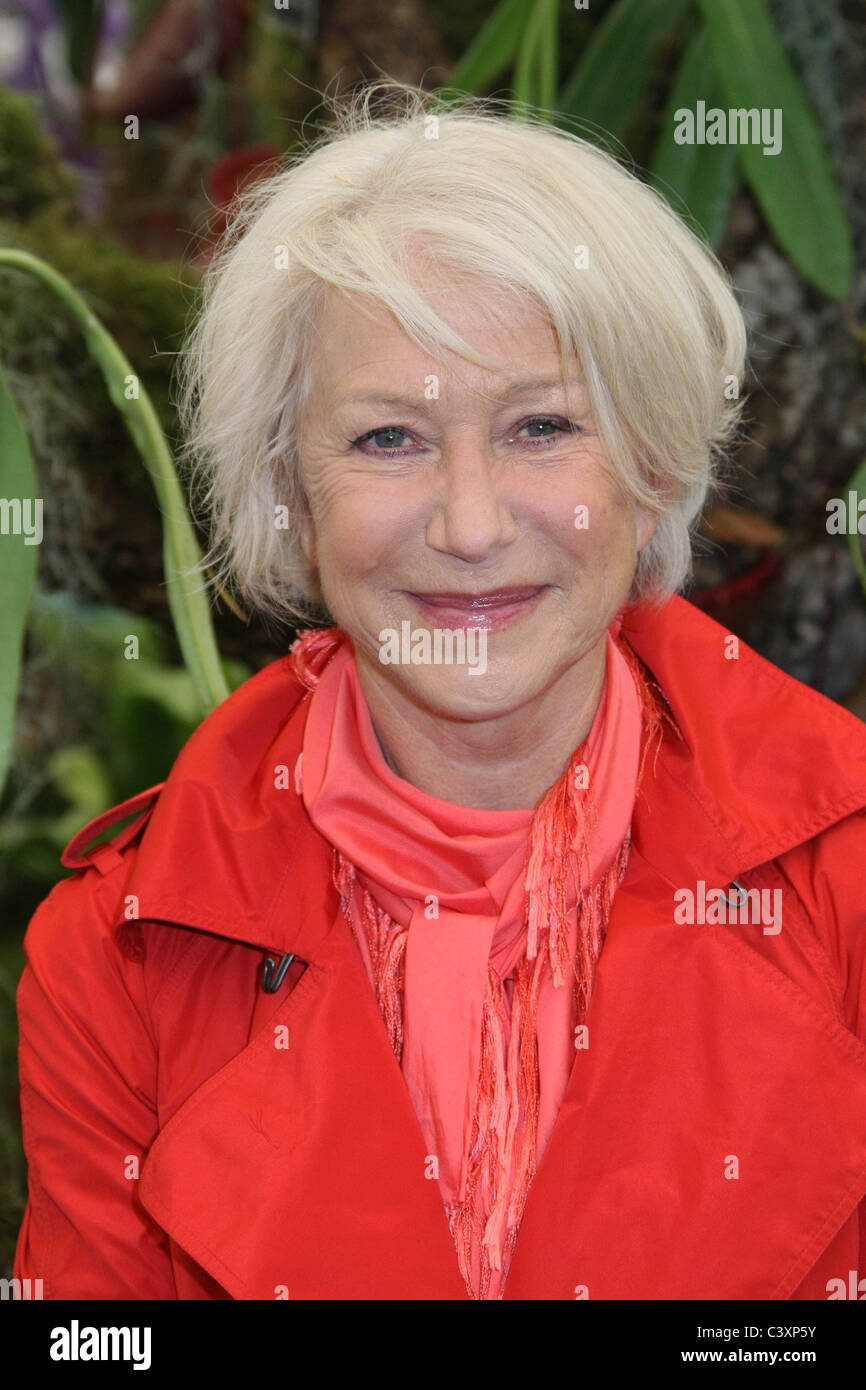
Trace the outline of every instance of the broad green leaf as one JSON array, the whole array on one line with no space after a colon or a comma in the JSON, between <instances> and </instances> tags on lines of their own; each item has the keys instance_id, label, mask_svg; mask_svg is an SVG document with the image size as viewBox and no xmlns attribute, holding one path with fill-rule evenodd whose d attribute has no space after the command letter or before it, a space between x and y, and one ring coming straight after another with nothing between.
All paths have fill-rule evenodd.
<instances>
[{"instance_id":1,"label":"broad green leaf","mask_svg":"<svg viewBox=\"0 0 866 1390\"><path fill-rule=\"evenodd\" d=\"M538 42L537 54L538 70L538 104L544 114L551 113L551 119L556 100L558 52L558 27L559 17L557 0L543 0L544 19Z\"/></svg>"},{"instance_id":2,"label":"broad green leaf","mask_svg":"<svg viewBox=\"0 0 866 1390\"><path fill-rule=\"evenodd\" d=\"M691 43L679 67L652 163L652 185L670 201L677 212L681 212L680 199L711 245L717 245L725 229L732 199L738 182L737 149L732 145L677 144L674 138L676 125L675 112L685 109L695 110L697 100L705 100L708 107L721 102L721 89L706 28L702 28Z\"/></svg>"},{"instance_id":3,"label":"broad green leaf","mask_svg":"<svg viewBox=\"0 0 866 1390\"><path fill-rule=\"evenodd\" d=\"M490 15L451 73L447 87L442 91L445 97L450 91L479 92L511 65L515 58L535 8L535 0L503 0Z\"/></svg>"},{"instance_id":4,"label":"broad green leaf","mask_svg":"<svg viewBox=\"0 0 866 1390\"><path fill-rule=\"evenodd\" d=\"M81 688L97 697L118 691L159 702L162 689L167 693L166 712L194 727L198 721L194 687L187 669L169 665L170 653L162 627L154 620L111 605L86 603L63 591L46 592L36 585L31 599L28 626L29 635L36 648L50 654L53 661L64 668ZM245 665L225 658L220 662L229 688L233 689L251 674ZM129 657L128 644L131 635L137 638L136 656ZM159 685L162 675L172 679L163 686Z\"/></svg>"},{"instance_id":5,"label":"broad green leaf","mask_svg":"<svg viewBox=\"0 0 866 1390\"><path fill-rule=\"evenodd\" d=\"M571 77L560 94L556 107L564 114L577 117L618 139L622 138L644 98L652 73L653 62L662 40L678 26L693 0L620 0L595 27Z\"/></svg>"},{"instance_id":6,"label":"broad green leaf","mask_svg":"<svg viewBox=\"0 0 866 1390\"><path fill-rule=\"evenodd\" d=\"M120 348L67 279L42 260L26 252L0 248L0 267L19 269L36 277L57 294L79 323L90 353L103 373L109 395L136 444L153 483L162 514L163 530L163 558L169 604L179 644L203 714L207 714L229 694L215 641L210 607L202 575L191 572L202 558L173 464L171 453L150 398Z\"/></svg>"},{"instance_id":7,"label":"broad green leaf","mask_svg":"<svg viewBox=\"0 0 866 1390\"><path fill-rule=\"evenodd\" d=\"M536 85L536 75L539 59L539 49L547 8L547 0L537 0L518 52L512 83L512 94L515 107L514 115L519 115L519 107L524 104L536 104L538 97Z\"/></svg>"},{"instance_id":8,"label":"broad green leaf","mask_svg":"<svg viewBox=\"0 0 866 1390\"><path fill-rule=\"evenodd\" d=\"M776 154L764 154L762 143L739 145L740 165L776 239L806 279L832 297L843 298L850 292L853 274L853 254L850 228L816 118L762 0L699 0L712 44L715 63L728 108L781 111L781 150Z\"/></svg>"},{"instance_id":9,"label":"broad green leaf","mask_svg":"<svg viewBox=\"0 0 866 1390\"><path fill-rule=\"evenodd\" d=\"M23 639L31 590L36 570L36 556L42 528L42 500L36 497L36 482L28 439L1 369L0 372L0 790L4 782L10 758L20 672Z\"/></svg>"},{"instance_id":10,"label":"broad green leaf","mask_svg":"<svg viewBox=\"0 0 866 1390\"><path fill-rule=\"evenodd\" d=\"M163 630L155 620L112 606L83 602L66 591L47 592L37 585L31 599L28 626L29 635L36 647L50 653L53 662L65 669L76 683L95 693L103 692L116 682L117 671L147 663L166 665L169 659L168 644ZM139 659L134 661L123 659L129 635L138 638Z\"/></svg>"},{"instance_id":11,"label":"broad green leaf","mask_svg":"<svg viewBox=\"0 0 866 1390\"><path fill-rule=\"evenodd\" d=\"M110 782L104 761L94 749L84 746L72 746L55 751L48 760L47 769L51 781L57 790L70 804L70 809L81 824L85 824L112 804Z\"/></svg>"}]
</instances>

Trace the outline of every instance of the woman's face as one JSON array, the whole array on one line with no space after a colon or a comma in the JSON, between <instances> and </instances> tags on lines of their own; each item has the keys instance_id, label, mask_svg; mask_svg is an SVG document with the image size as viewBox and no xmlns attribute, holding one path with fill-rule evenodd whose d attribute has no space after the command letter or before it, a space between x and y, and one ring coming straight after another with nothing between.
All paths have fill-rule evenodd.
<instances>
[{"instance_id":1,"label":"woman's face","mask_svg":"<svg viewBox=\"0 0 866 1390\"><path fill-rule=\"evenodd\" d=\"M304 535L304 551L318 571L323 597L335 622L352 637L362 681L387 682L408 700L442 717L473 720L508 714L543 694L597 647L629 591L639 550L651 540L656 521L625 498L606 462L577 372L566 408L554 331L531 304L508 310L505 327L487 315L483 293L429 295L437 312L483 353L509 364L503 374L488 372L449 352L441 361L426 355L383 307L361 309L341 293L331 292L318 325L313 384L301 425L301 475L311 514ZM388 633L407 634L423 657L423 630L428 631L432 655L435 629L480 629L469 641L465 664L401 661L412 649L388 642Z\"/></svg>"}]
</instances>

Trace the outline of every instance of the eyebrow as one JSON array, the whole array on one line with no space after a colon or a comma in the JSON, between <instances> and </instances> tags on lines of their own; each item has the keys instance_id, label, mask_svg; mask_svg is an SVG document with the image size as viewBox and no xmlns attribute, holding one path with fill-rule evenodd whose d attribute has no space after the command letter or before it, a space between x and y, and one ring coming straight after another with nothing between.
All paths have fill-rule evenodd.
<instances>
[{"instance_id":1,"label":"eyebrow","mask_svg":"<svg viewBox=\"0 0 866 1390\"><path fill-rule=\"evenodd\" d=\"M336 401L337 406L352 404L374 404L391 408L410 406L417 406L423 409L424 398L413 394L387 393L372 389L368 391L355 392ZM515 381L505 386L503 395L500 399L507 401L534 394L548 393L562 388L562 378L558 373L555 377L545 378L529 378ZM568 387L582 389L584 385L583 377L570 377L565 380Z\"/></svg>"}]
</instances>

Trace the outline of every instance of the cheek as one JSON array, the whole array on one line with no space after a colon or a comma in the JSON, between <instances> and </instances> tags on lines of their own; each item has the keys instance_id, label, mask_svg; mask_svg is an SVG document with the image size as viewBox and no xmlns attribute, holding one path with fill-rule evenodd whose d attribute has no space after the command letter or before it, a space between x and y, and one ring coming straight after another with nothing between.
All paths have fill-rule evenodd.
<instances>
[{"instance_id":1,"label":"cheek","mask_svg":"<svg viewBox=\"0 0 866 1390\"><path fill-rule=\"evenodd\" d=\"M570 490L566 502L560 497L546 501L541 512L543 528L560 550L573 557L583 568L606 562L614 562L621 555L629 561L633 558L636 541L635 523L632 509L627 500L597 481Z\"/></svg>"},{"instance_id":2,"label":"cheek","mask_svg":"<svg viewBox=\"0 0 866 1390\"><path fill-rule=\"evenodd\" d=\"M398 547L404 511L360 479L326 479L310 499L315 529L318 563L323 583L358 581L381 569Z\"/></svg>"}]
</instances>

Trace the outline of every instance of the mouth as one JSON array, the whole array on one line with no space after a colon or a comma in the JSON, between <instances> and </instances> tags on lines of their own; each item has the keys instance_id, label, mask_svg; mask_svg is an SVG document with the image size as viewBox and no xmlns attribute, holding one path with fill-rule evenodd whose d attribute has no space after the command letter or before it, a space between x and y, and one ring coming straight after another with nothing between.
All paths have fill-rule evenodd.
<instances>
[{"instance_id":1,"label":"mouth","mask_svg":"<svg viewBox=\"0 0 866 1390\"><path fill-rule=\"evenodd\" d=\"M549 587L548 585L513 586L480 593L453 591L422 593L407 591L409 596L432 626L467 627L482 628L489 631L499 630L521 620L535 608Z\"/></svg>"}]
</instances>

